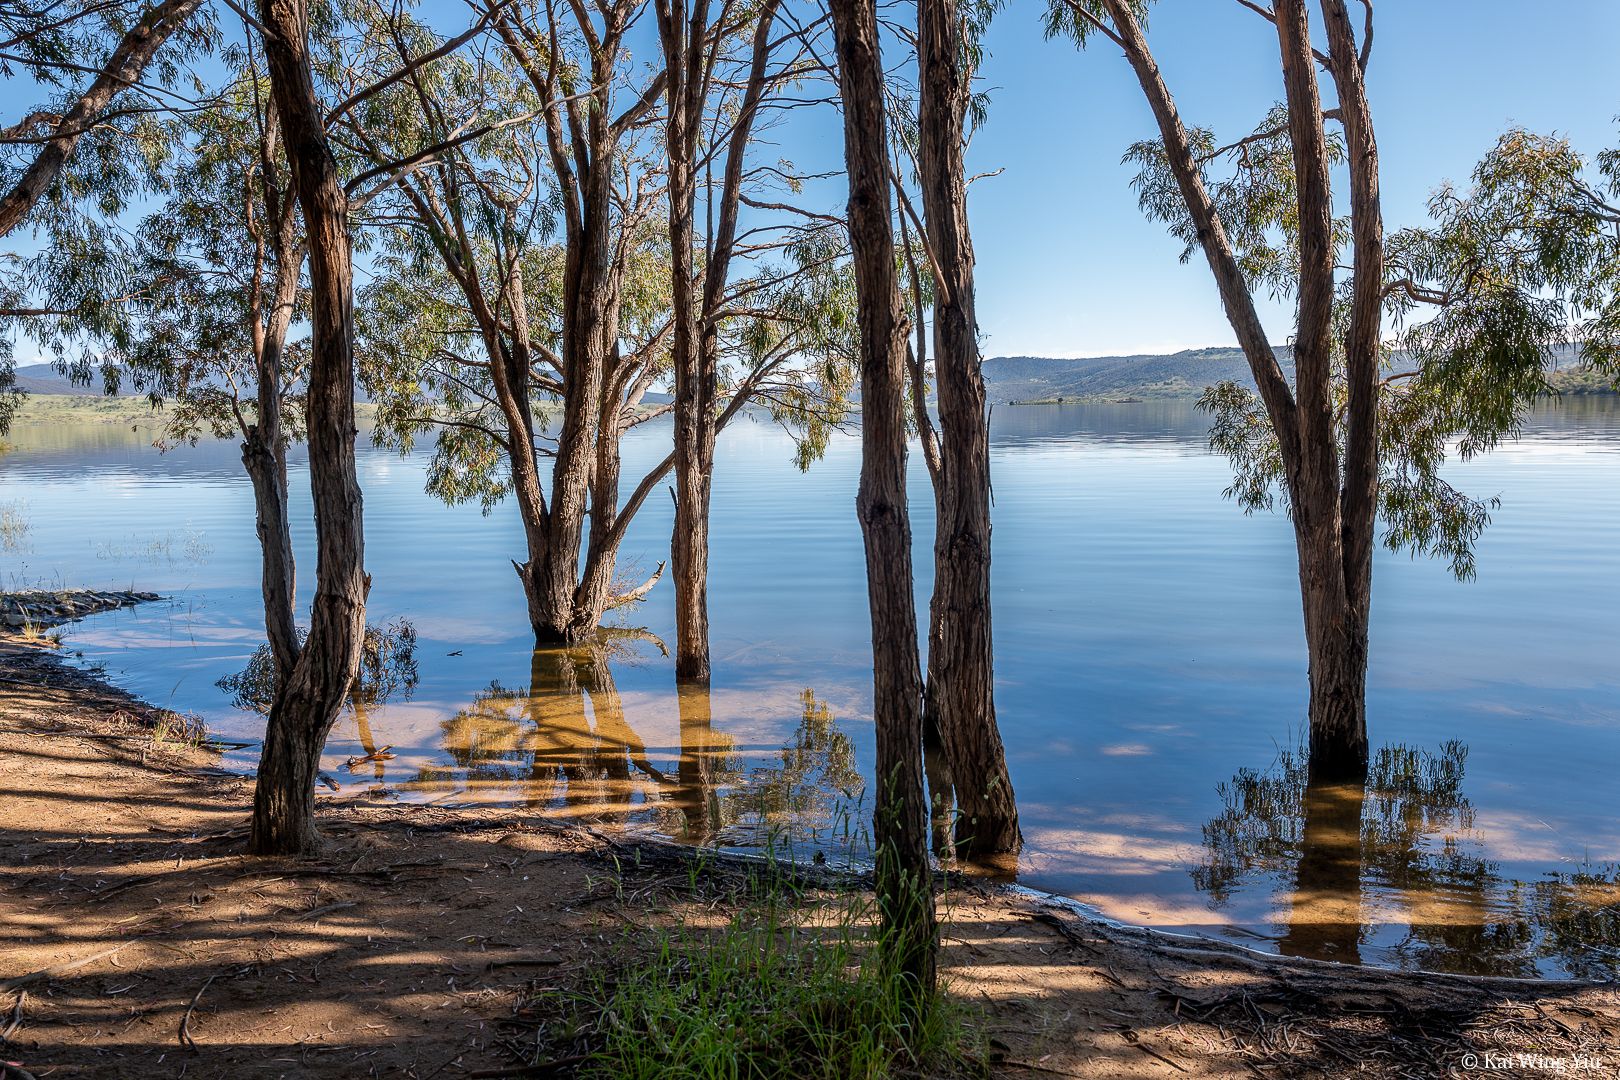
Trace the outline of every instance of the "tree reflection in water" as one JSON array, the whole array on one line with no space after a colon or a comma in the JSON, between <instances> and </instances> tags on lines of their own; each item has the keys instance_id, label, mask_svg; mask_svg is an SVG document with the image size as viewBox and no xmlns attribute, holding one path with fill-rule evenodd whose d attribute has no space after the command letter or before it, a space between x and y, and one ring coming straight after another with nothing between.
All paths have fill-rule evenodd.
<instances>
[{"instance_id":1,"label":"tree reflection in water","mask_svg":"<svg viewBox=\"0 0 1620 1080\"><path fill-rule=\"evenodd\" d=\"M422 768L411 786L436 789L454 783L470 788L494 787L525 805L575 819L623 823L637 816L660 832L687 843L756 846L781 840L822 846L834 839L845 799L858 799L863 784L852 745L829 709L807 690L802 693L800 718L790 743L769 764L749 765L732 736L716 728L710 691L704 686L679 686L675 695L679 733L673 764L661 767L629 720L615 683L613 666L631 661L635 650L621 634L608 633L575 647L537 649L532 656L529 686L515 689L493 683L467 707L442 723L442 745L452 764Z\"/></svg>"},{"instance_id":2,"label":"tree reflection in water","mask_svg":"<svg viewBox=\"0 0 1620 1080\"><path fill-rule=\"evenodd\" d=\"M1191 871L1193 881L1217 909L1227 906L1239 889L1268 878L1286 901L1278 947L1285 954L1359 964L1381 921L1405 924L1405 937L1385 946L1385 959L1402 967L1496 975L1568 974L1609 978L1620 966L1620 890L1614 865L1555 875L1530 885L1504 877L1498 865L1477 853L1483 846L1475 830L1475 809L1462 792L1468 747L1453 739L1432 752L1394 744L1377 749L1365 787L1308 784L1304 753L1285 748L1268 771L1245 769L1217 788L1225 808L1203 827L1205 860ZM1407 908L1405 916L1379 919L1376 908L1391 903Z\"/></svg>"},{"instance_id":3,"label":"tree reflection in water","mask_svg":"<svg viewBox=\"0 0 1620 1080\"><path fill-rule=\"evenodd\" d=\"M367 624L363 640L359 670L349 695L349 705L353 713L366 762L371 765L375 782L382 783L387 757L380 753L370 725L370 709L397 697L409 701L420 679L416 662L417 632L411 621L400 616L379 627ZM215 684L229 695L234 708L263 715L268 714L274 695L275 663L269 644L262 644L255 650L242 671L219 678ZM308 634L300 629L300 641Z\"/></svg>"}]
</instances>

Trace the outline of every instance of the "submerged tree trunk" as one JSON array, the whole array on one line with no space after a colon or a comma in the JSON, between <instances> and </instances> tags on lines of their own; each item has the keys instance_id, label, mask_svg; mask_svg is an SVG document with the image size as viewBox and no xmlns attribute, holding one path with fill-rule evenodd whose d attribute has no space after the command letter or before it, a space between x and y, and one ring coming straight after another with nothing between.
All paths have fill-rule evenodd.
<instances>
[{"instance_id":1,"label":"submerged tree trunk","mask_svg":"<svg viewBox=\"0 0 1620 1080\"><path fill-rule=\"evenodd\" d=\"M358 669L364 633L364 608L369 583L363 571L362 502L355 469L354 446L352 268L345 193L325 137L322 112L314 91L307 39L307 11L303 0L260 0L259 10L274 99L306 230L312 295L310 373L307 400L310 481L315 513L318 561L309 635L288 678L280 682L271 706L255 794L249 850L257 854L304 855L318 851L319 838L314 825L314 782L322 749Z\"/></svg>"},{"instance_id":2,"label":"submerged tree trunk","mask_svg":"<svg viewBox=\"0 0 1620 1080\"><path fill-rule=\"evenodd\" d=\"M1305 629L1309 661L1309 774L1314 782L1357 781L1366 777L1369 753L1366 720L1366 686L1368 651L1368 627L1365 615L1352 608L1344 594L1340 545L1297 530Z\"/></svg>"},{"instance_id":3,"label":"submerged tree trunk","mask_svg":"<svg viewBox=\"0 0 1620 1080\"><path fill-rule=\"evenodd\" d=\"M1364 780L1367 771L1366 688L1372 552L1377 500L1378 466L1376 426L1383 261L1377 154L1361 65L1343 0L1323 0L1331 51L1330 68L1337 85L1349 153L1354 257L1349 331L1343 340L1347 394L1342 461L1333 392L1334 308L1338 291L1329 164L1313 46L1304 0L1277 0L1273 7L1286 92L1298 211L1300 253L1294 388L1290 388L1264 331L1230 239L1205 187L1190 141L1128 0L1104 0L1116 33L1158 121L1166 154L1278 441L1296 536L1303 612L1310 665L1310 775L1320 780Z\"/></svg>"},{"instance_id":4,"label":"submerged tree trunk","mask_svg":"<svg viewBox=\"0 0 1620 1080\"><path fill-rule=\"evenodd\" d=\"M936 482L935 582L931 608L927 701L947 759L956 805L955 839L958 852L966 857L1017 852L1022 844L1016 805L995 713L990 599L991 541L988 419L975 312L974 258L967 215L963 125L970 92L960 14L956 0L918 0L918 32L921 85L919 120L919 165L928 245L937 268L934 307L935 358L940 422L940 465Z\"/></svg>"},{"instance_id":5,"label":"submerged tree trunk","mask_svg":"<svg viewBox=\"0 0 1620 1080\"><path fill-rule=\"evenodd\" d=\"M882 941L889 962L907 981L917 1006L935 990L937 948L921 757L922 702L906 488L906 370L907 326L900 299L892 222L882 64L874 0L833 0L829 5L835 32L849 187L848 221L855 273L861 354L862 465L857 506L864 538L873 647L876 751L874 825Z\"/></svg>"},{"instance_id":6,"label":"submerged tree trunk","mask_svg":"<svg viewBox=\"0 0 1620 1080\"><path fill-rule=\"evenodd\" d=\"M671 549L675 594L676 636L675 671L679 682L705 683L711 678L707 594L711 491L718 431L719 329L731 260L735 251L746 154L766 81L771 29L779 0L767 0L756 12L748 80L725 150L718 222L703 253L697 249L694 224L700 139L725 25L710 26L708 0L659 0L656 7L665 60L667 113L665 137L672 269L675 511Z\"/></svg>"}]
</instances>

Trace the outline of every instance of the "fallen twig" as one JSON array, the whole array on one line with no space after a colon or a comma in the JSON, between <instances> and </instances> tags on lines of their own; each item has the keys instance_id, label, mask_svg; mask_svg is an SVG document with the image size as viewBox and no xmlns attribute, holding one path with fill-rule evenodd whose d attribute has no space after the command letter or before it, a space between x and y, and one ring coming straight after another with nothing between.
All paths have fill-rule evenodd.
<instances>
[{"instance_id":1,"label":"fallen twig","mask_svg":"<svg viewBox=\"0 0 1620 1080\"><path fill-rule=\"evenodd\" d=\"M495 1069L478 1070L468 1073L469 1077L485 1080L496 1080L500 1078L538 1077L548 1075L570 1067L582 1064L594 1056L588 1052L535 1064Z\"/></svg>"},{"instance_id":2,"label":"fallen twig","mask_svg":"<svg viewBox=\"0 0 1620 1080\"><path fill-rule=\"evenodd\" d=\"M129 889L152 883L161 880L162 875L151 875L142 877L132 878L92 893L86 899L87 904L99 902L116 893Z\"/></svg>"},{"instance_id":3,"label":"fallen twig","mask_svg":"<svg viewBox=\"0 0 1620 1080\"><path fill-rule=\"evenodd\" d=\"M190 1033L189 1024L194 1011L203 994L218 974L209 976L195 994L183 1015L178 1034L181 1045L195 1053L200 1051L198 1045Z\"/></svg>"}]
</instances>

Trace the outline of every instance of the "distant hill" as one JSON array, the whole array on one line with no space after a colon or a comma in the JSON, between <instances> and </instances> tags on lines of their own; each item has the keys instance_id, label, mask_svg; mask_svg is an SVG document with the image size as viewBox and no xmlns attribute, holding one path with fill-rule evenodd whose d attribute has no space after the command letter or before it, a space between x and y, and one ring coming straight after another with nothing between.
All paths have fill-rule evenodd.
<instances>
[{"instance_id":1,"label":"distant hill","mask_svg":"<svg viewBox=\"0 0 1620 1080\"><path fill-rule=\"evenodd\" d=\"M1031 357L996 357L985 360L983 367L989 399L999 402L1041 402L1063 400L1108 400L1197 396L1205 387L1227 380L1254 386L1247 362L1238 347L1223 347L1188 350L1170 355L1140 355L1066 359ZM1285 371L1292 377L1291 348L1284 346L1275 349Z\"/></svg>"},{"instance_id":2,"label":"distant hill","mask_svg":"<svg viewBox=\"0 0 1620 1080\"><path fill-rule=\"evenodd\" d=\"M52 395L86 395L95 391L74 384L48 363L17 367L16 372L16 387L31 394Z\"/></svg>"},{"instance_id":3,"label":"distant hill","mask_svg":"<svg viewBox=\"0 0 1620 1080\"><path fill-rule=\"evenodd\" d=\"M1196 397L1206 387L1228 380L1253 389L1254 381L1242 352L1236 346L1188 350L1168 355L1140 355L1066 359L1020 356L985 359L983 369L989 399L996 403L1045 403L1062 401L1117 401L1125 399ZM1610 381L1582 367L1579 350L1568 345L1555 348L1548 380L1560 393L1575 394L1613 392ZM1290 346L1273 346L1286 376L1293 380L1292 352Z\"/></svg>"}]
</instances>

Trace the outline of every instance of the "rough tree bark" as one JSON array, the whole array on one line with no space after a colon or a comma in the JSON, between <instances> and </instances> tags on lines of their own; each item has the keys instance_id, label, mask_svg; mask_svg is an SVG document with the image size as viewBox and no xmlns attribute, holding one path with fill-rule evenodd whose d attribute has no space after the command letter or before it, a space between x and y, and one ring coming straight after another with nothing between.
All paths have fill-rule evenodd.
<instances>
[{"instance_id":1,"label":"rough tree bark","mask_svg":"<svg viewBox=\"0 0 1620 1080\"><path fill-rule=\"evenodd\" d=\"M694 225L700 133L705 122L714 67L719 54L715 39L728 28L710 25L708 0L672 0L658 0L656 7L665 60L669 228L672 256L674 410L676 503L670 555L676 595L676 679L685 682L707 682L710 676L709 627L707 603L710 503L716 441L720 423L717 411L720 325L729 269L735 250L746 153L766 81L771 29L779 0L767 0L755 16L751 65L741 104L726 146L716 228L707 239L706 263L698 263Z\"/></svg>"},{"instance_id":2,"label":"rough tree bark","mask_svg":"<svg viewBox=\"0 0 1620 1080\"><path fill-rule=\"evenodd\" d=\"M831 0L829 7L835 32L849 190L848 221L856 284L861 364L862 464L857 507L864 537L872 632L876 749L874 827L882 939L890 960L922 1002L935 988L937 947L921 761L922 703L906 482L906 358L908 329L901 302L895 257L882 65L874 0Z\"/></svg>"},{"instance_id":3,"label":"rough tree bark","mask_svg":"<svg viewBox=\"0 0 1620 1080\"><path fill-rule=\"evenodd\" d=\"M274 259L274 280L268 312L261 310L259 296L253 296L252 326L257 406L255 422L243 430L242 457L255 497L257 535L261 546L261 586L268 642L271 648L278 685L290 678L300 650L295 618L295 566L291 535L286 446L283 431L282 363L300 284L303 254L297 243L297 217L290 194L279 183L275 149L278 128L272 115L265 124L261 144L260 165L269 237L257 237L261 253L267 246Z\"/></svg>"},{"instance_id":4,"label":"rough tree bark","mask_svg":"<svg viewBox=\"0 0 1620 1080\"><path fill-rule=\"evenodd\" d=\"M618 0L598 5L599 28L583 4L571 8L590 55L590 90L575 94L560 48L532 49L539 36L507 6L486 7L510 55L545 103L543 125L548 156L559 187L564 237L561 349L556 364L564 391L549 503L539 489L537 466L525 463L526 476L514 484L524 522L529 558L517 566L537 643L577 643L594 633L607 609L643 595L660 576L622 595L613 593L615 556L630 518L674 463L672 456L645 477L622 508L618 505L618 439L623 430L624 392L633 373L618 350L624 266L615 241L615 169L621 165L620 143L643 120L664 89L663 77L656 77L627 109L614 116L613 89L620 81L621 44L640 10L637 3ZM527 404L529 364L526 359L513 371L507 412L511 458L531 456L537 434ZM585 567L579 559L589 529Z\"/></svg>"},{"instance_id":5,"label":"rough tree bark","mask_svg":"<svg viewBox=\"0 0 1620 1080\"><path fill-rule=\"evenodd\" d=\"M136 24L127 31L89 87L57 121L53 134L9 191L0 197L0 237L9 234L24 218L55 181L81 139L118 94L137 82L157 50L200 8L202 0L166 0L146 12Z\"/></svg>"},{"instance_id":6,"label":"rough tree bark","mask_svg":"<svg viewBox=\"0 0 1620 1080\"><path fill-rule=\"evenodd\" d=\"M1124 49L1158 122L1170 164L1218 286L1225 310L1248 360L1280 448L1296 538L1305 630L1310 662L1310 776L1316 781L1364 779L1368 762L1365 697L1372 542L1377 498L1378 306L1383 270L1376 150L1360 61L1343 0L1325 0L1331 57L1349 144L1354 244L1351 329L1345 340L1348 402L1342 469L1332 399L1332 326L1336 260L1331 237L1332 203L1322 110L1305 0L1277 0L1270 15L1276 26L1284 76L1297 185L1300 234L1298 326L1295 344L1296 386L1291 390L1270 346L1228 236L1205 187L1186 132L1128 0L1104 0L1115 31L1109 35Z\"/></svg>"},{"instance_id":7,"label":"rough tree bark","mask_svg":"<svg viewBox=\"0 0 1620 1080\"><path fill-rule=\"evenodd\" d=\"M354 446L352 265L345 192L324 132L323 115L313 86L307 36L307 10L303 0L260 0L259 12L274 101L305 226L309 256L312 303L310 372L307 402L310 483L315 511L318 561L309 635L287 679L280 681L271 706L255 792L249 851L258 854L305 855L318 851L319 837L314 824L314 788L321 751L358 669L364 633L364 608L369 582L363 570L362 501L355 468Z\"/></svg>"},{"instance_id":8,"label":"rough tree bark","mask_svg":"<svg viewBox=\"0 0 1620 1080\"><path fill-rule=\"evenodd\" d=\"M974 255L968 223L964 120L971 90L957 0L918 0L918 45L920 74L919 171L928 247L936 270L934 305L934 349L940 423L936 497L935 580L931 606L926 703L944 749L956 803L955 840L958 853L967 857L1018 852L1022 843L1017 811L994 707L990 588L991 554L989 431L975 308Z\"/></svg>"}]
</instances>

